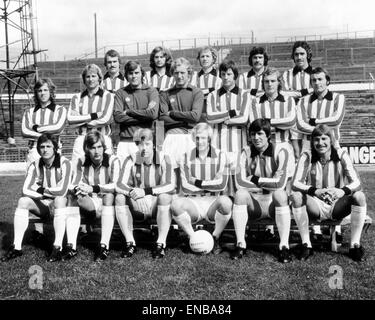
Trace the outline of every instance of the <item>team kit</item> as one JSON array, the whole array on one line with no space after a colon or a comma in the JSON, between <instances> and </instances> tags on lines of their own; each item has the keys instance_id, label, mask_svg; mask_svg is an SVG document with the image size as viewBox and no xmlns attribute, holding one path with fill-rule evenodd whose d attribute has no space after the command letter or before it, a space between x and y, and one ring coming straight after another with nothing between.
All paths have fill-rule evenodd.
<instances>
[{"instance_id":1,"label":"team kit","mask_svg":"<svg viewBox=\"0 0 375 320\"><path fill-rule=\"evenodd\" d=\"M198 53L199 71L194 71L190 62L184 57L173 59L168 49L156 46L150 56L150 71L145 72L139 61L127 61L122 71L120 54L110 49L104 56L105 75L97 64L89 64L82 70L83 91L72 96L68 109L55 103L55 84L48 77L37 80L34 87L34 106L24 112L22 120L22 134L29 142L26 179L14 215L14 242L0 260L6 262L22 255L22 242L29 223L30 213L45 219L53 219L54 239L47 261L54 262L73 259L78 255L77 238L83 227L80 220L101 221L101 238L94 256L95 261L107 260L110 253L110 240L116 219L124 238L120 258L130 258L138 252L134 234L134 222L152 220L157 223L157 239L152 245L152 257L157 260L166 256L166 240L173 222L185 233L193 251L200 252L194 245L205 237L202 232L194 230L194 225L203 221L214 226L206 242L211 239L210 253L219 255L223 250L221 235L232 219L237 243L229 256L237 261L247 254L246 225L264 219L271 219L275 222L279 241L276 259L283 264L292 260L289 244L292 217L296 225L301 239L298 259L305 260L313 255L312 242L323 235L320 225L309 226L311 221L340 220L350 215L350 244L348 256L355 261L364 261L365 252L360 240L367 213L366 200L359 177L347 152L340 147L340 128L345 112L345 96L329 90L330 76L324 68L312 66L312 49L306 41L297 41L290 47L294 68L281 72L271 66L266 50L262 47L252 47L248 59L250 70L241 74L236 63L228 58L219 63L217 51L211 47L201 48ZM71 160L62 155L60 135L68 125L76 131ZM43 225L36 222L34 233L43 239ZM265 233L275 237L274 223L265 227ZM163 128L162 140L156 130L158 126ZM336 231L339 236L342 230L338 224Z\"/></svg>"}]
</instances>

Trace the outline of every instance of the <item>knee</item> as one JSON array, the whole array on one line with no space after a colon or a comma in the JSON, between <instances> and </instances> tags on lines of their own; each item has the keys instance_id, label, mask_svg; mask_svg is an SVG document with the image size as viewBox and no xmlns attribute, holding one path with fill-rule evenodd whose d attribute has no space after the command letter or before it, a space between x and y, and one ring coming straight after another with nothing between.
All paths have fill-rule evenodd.
<instances>
[{"instance_id":1,"label":"knee","mask_svg":"<svg viewBox=\"0 0 375 320\"><path fill-rule=\"evenodd\" d=\"M157 201L158 205L164 206L166 205L170 205L172 200L172 196L169 194L160 194Z\"/></svg>"},{"instance_id":2,"label":"knee","mask_svg":"<svg viewBox=\"0 0 375 320\"><path fill-rule=\"evenodd\" d=\"M219 200L219 210L218 210L221 214L226 215L230 214L232 210L232 206L233 204L229 197L227 196L220 196L218 200Z\"/></svg>"},{"instance_id":3,"label":"knee","mask_svg":"<svg viewBox=\"0 0 375 320\"><path fill-rule=\"evenodd\" d=\"M177 216L181 214L183 211L183 203L182 199L176 199L172 201L171 206L171 212L173 216Z\"/></svg>"},{"instance_id":4,"label":"knee","mask_svg":"<svg viewBox=\"0 0 375 320\"><path fill-rule=\"evenodd\" d=\"M294 208L298 208L303 206L304 201L303 200L303 194L300 192L292 192L290 195L290 199Z\"/></svg>"},{"instance_id":5,"label":"knee","mask_svg":"<svg viewBox=\"0 0 375 320\"><path fill-rule=\"evenodd\" d=\"M54 200L54 205L56 209L58 209L66 207L67 202L67 198L65 197L56 197Z\"/></svg>"},{"instance_id":6,"label":"knee","mask_svg":"<svg viewBox=\"0 0 375 320\"><path fill-rule=\"evenodd\" d=\"M114 194L110 193L106 193L103 197L103 205L106 206L112 206L114 202Z\"/></svg>"},{"instance_id":7,"label":"knee","mask_svg":"<svg viewBox=\"0 0 375 320\"><path fill-rule=\"evenodd\" d=\"M125 195L121 194L117 194L115 198L115 205L118 206L124 206L126 202L126 200Z\"/></svg>"},{"instance_id":8,"label":"knee","mask_svg":"<svg viewBox=\"0 0 375 320\"><path fill-rule=\"evenodd\" d=\"M273 192L273 201L275 204L275 206L287 206L288 204L288 197L286 192L284 191L286 190L277 190Z\"/></svg>"},{"instance_id":9,"label":"knee","mask_svg":"<svg viewBox=\"0 0 375 320\"><path fill-rule=\"evenodd\" d=\"M361 191L356 191L352 196L352 201L353 205L362 206L366 206L366 199L365 194Z\"/></svg>"},{"instance_id":10,"label":"knee","mask_svg":"<svg viewBox=\"0 0 375 320\"><path fill-rule=\"evenodd\" d=\"M31 201L33 201L28 197L21 197L18 201L18 208L21 209L29 209Z\"/></svg>"},{"instance_id":11,"label":"knee","mask_svg":"<svg viewBox=\"0 0 375 320\"><path fill-rule=\"evenodd\" d=\"M248 191L244 189L241 189L236 192L235 197L234 203L238 205L246 205L250 196Z\"/></svg>"}]
</instances>

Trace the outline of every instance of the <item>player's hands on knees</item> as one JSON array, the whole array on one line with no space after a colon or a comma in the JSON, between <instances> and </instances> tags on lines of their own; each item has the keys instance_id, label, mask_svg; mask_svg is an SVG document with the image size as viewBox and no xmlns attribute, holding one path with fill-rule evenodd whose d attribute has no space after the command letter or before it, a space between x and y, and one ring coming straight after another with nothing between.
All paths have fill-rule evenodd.
<instances>
[{"instance_id":1,"label":"player's hands on knees","mask_svg":"<svg viewBox=\"0 0 375 320\"><path fill-rule=\"evenodd\" d=\"M130 193L130 197L134 200L135 200L145 197L145 193L143 189L139 188L134 188Z\"/></svg>"},{"instance_id":2,"label":"player's hands on knees","mask_svg":"<svg viewBox=\"0 0 375 320\"><path fill-rule=\"evenodd\" d=\"M83 195L87 195L92 193L93 191L93 187L84 183L81 183L79 184L77 189L80 190L81 194Z\"/></svg>"},{"instance_id":3,"label":"player's hands on knees","mask_svg":"<svg viewBox=\"0 0 375 320\"><path fill-rule=\"evenodd\" d=\"M317 189L315 192L315 196L324 201L325 201L326 193L327 189L323 188L325 189Z\"/></svg>"}]
</instances>

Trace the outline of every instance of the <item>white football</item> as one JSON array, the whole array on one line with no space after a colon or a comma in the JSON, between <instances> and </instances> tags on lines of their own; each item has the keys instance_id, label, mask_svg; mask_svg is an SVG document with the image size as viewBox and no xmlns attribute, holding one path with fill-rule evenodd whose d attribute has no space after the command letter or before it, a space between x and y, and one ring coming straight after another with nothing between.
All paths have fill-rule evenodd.
<instances>
[{"instance_id":1,"label":"white football","mask_svg":"<svg viewBox=\"0 0 375 320\"><path fill-rule=\"evenodd\" d=\"M194 235L190 237L189 242L191 250L195 253L202 254L206 254L210 253L213 248L214 244L214 240L212 236L208 231L203 230L199 230L195 232L194 231Z\"/></svg>"}]
</instances>

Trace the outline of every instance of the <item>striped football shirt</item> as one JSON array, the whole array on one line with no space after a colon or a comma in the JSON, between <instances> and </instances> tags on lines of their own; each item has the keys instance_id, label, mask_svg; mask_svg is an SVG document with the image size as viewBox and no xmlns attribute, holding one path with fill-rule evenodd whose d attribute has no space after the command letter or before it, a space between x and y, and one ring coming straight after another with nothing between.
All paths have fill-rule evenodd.
<instances>
[{"instance_id":1,"label":"striped football shirt","mask_svg":"<svg viewBox=\"0 0 375 320\"><path fill-rule=\"evenodd\" d=\"M143 82L149 86L156 88L159 91L164 91L174 86L174 78L165 74L161 76L156 72L152 70L149 71L146 71L144 78L145 82Z\"/></svg>"},{"instance_id":2,"label":"striped football shirt","mask_svg":"<svg viewBox=\"0 0 375 320\"><path fill-rule=\"evenodd\" d=\"M256 192L263 191L260 189L271 191L285 188L287 181L287 167L289 155L288 150L284 147L278 147L274 144L270 143L267 149L262 154L253 146L244 148L241 154L236 175L236 184L238 189L243 188Z\"/></svg>"},{"instance_id":3,"label":"striped football shirt","mask_svg":"<svg viewBox=\"0 0 375 320\"><path fill-rule=\"evenodd\" d=\"M60 134L64 130L66 122L67 116L67 109L61 106L51 103L51 104L43 108L39 106L36 106L26 110L23 115L22 120L22 133L23 137L28 138L32 140L37 140L42 133Z\"/></svg>"},{"instance_id":4,"label":"striped football shirt","mask_svg":"<svg viewBox=\"0 0 375 320\"><path fill-rule=\"evenodd\" d=\"M124 86L128 85L128 81L127 81L122 73L119 73L116 77L112 78L108 72L103 76L102 88L112 93L114 93L121 88L126 87Z\"/></svg>"},{"instance_id":5,"label":"striped football shirt","mask_svg":"<svg viewBox=\"0 0 375 320\"><path fill-rule=\"evenodd\" d=\"M251 95L256 96L257 91L263 91L262 87L263 73L257 74L252 68L250 71L240 74L239 78L238 79L238 84L239 88L249 91Z\"/></svg>"},{"instance_id":6,"label":"striped football shirt","mask_svg":"<svg viewBox=\"0 0 375 320\"><path fill-rule=\"evenodd\" d=\"M76 133L82 135L83 135L95 128L103 134L109 136L111 133L110 125L112 121L112 117L114 102L113 94L100 88L92 97L89 97L87 89L81 93L76 94L72 97L69 108L67 118L70 125L77 128ZM92 116L96 114L96 118Z\"/></svg>"},{"instance_id":7,"label":"striped football shirt","mask_svg":"<svg viewBox=\"0 0 375 320\"><path fill-rule=\"evenodd\" d=\"M144 163L138 150L134 160L130 155L123 163L118 181L116 185L116 192L129 196L130 191L134 188L141 188L145 190L145 194L155 195L156 196L165 193L174 193L176 186L176 180L175 175L170 158L161 152L155 152L152 162L149 164Z\"/></svg>"},{"instance_id":8,"label":"striped football shirt","mask_svg":"<svg viewBox=\"0 0 375 320\"><path fill-rule=\"evenodd\" d=\"M88 156L81 157L77 162L72 181L72 183L68 189L72 190L81 183L84 183L91 186L99 186L100 190L100 193L115 193L115 184L118 180L120 168L120 160L115 156L104 153L102 162L99 166L95 166L94 164Z\"/></svg>"},{"instance_id":9,"label":"striped football shirt","mask_svg":"<svg viewBox=\"0 0 375 320\"><path fill-rule=\"evenodd\" d=\"M334 128L333 131L335 138L339 141L340 137L340 133L339 129L344 118L345 112L345 99L344 95L328 91L323 99L319 99L315 93L305 97L301 102L300 106L297 110L297 129L304 133L303 139L308 139L315 127L309 123L310 119L316 119L314 124L324 124Z\"/></svg>"},{"instance_id":10,"label":"striped football shirt","mask_svg":"<svg viewBox=\"0 0 375 320\"><path fill-rule=\"evenodd\" d=\"M251 99L248 92L235 86L231 91L226 91L223 87L209 94L207 98L207 122L213 125L214 132L213 143L218 149L231 152L240 152L247 143L247 131L246 129L249 117L249 113L251 105Z\"/></svg>"},{"instance_id":11,"label":"striped football shirt","mask_svg":"<svg viewBox=\"0 0 375 320\"><path fill-rule=\"evenodd\" d=\"M226 189L228 180L228 170L226 156L225 152L217 150L215 147L211 146L205 159L201 159L199 156L199 151L195 148L189 152L184 154L183 160L180 164L181 186L184 194L194 194L217 195Z\"/></svg>"},{"instance_id":12,"label":"striped football shirt","mask_svg":"<svg viewBox=\"0 0 375 320\"><path fill-rule=\"evenodd\" d=\"M52 198L60 196L66 196L70 182L72 169L70 161L63 156L56 154L52 165L48 168L45 164L42 158L40 158L34 162L29 166L23 188L23 195L35 199L41 199L45 197Z\"/></svg>"},{"instance_id":13,"label":"striped football shirt","mask_svg":"<svg viewBox=\"0 0 375 320\"><path fill-rule=\"evenodd\" d=\"M348 194L361 189L361 184L358 175L353 165L347 152L340 148L336 150L332 147L331 152L330 160L324 165L320 162L318 158L312 156L310 150L302 153L297 165L295 175L292 182L292 190L304 193L308 193L310 188L322 189L323 188L343 188L346 194Z\"/></svg>"},{"instance_id":14,"label":"striped football shirt","mask_svg":"<svg viewBox=\"0 0 375 320\"><path fill-rule=\"evenodd\" d=\"M284 97L283 95L279 94L273 101L269 101L267 95L265 94L262 96L253 103L250 113L250 122L260 118L270 119L272 130L271 138L272 142L288 142L290 134L289 133L289 129L295 125L296 121L296 109L294 99L291 97Z\"/></svg>"}]
</instances>

